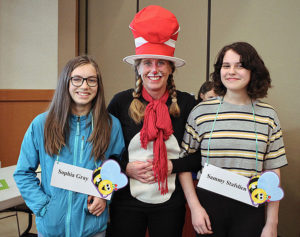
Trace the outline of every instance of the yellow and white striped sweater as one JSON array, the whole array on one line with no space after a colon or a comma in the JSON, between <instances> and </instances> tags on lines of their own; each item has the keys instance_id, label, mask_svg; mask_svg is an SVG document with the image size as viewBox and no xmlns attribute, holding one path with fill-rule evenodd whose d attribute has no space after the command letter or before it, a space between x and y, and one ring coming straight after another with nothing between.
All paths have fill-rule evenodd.
<instances>
[{"instance_id":1,"label":"yellow and white striped sweater","mask_svg":"<svg viewBox=\"0 0 300 237\"><path fill-rule=\"evenodd\" d=\"M255 176L256 170L256 134L258 142L258 153L257 172L260 173L265 170L272 170L286 165L287 163L281 129L278 117L273 107L265 103L258 101L253 102L255 114L255 121L253 114L252 105L234 105L223 101L220 107L210 142L209 157L208 162L214 165L228 170L247 177ZM182 157L195 152L200 149L202 157L201 161L203 166L207 162L208 150L208 143L213 124L221 99L219 97L214 99L198 104L191 112L187 121L186 128L182 144L182 150L181 155Z\"/></svg>"}]
</instances>

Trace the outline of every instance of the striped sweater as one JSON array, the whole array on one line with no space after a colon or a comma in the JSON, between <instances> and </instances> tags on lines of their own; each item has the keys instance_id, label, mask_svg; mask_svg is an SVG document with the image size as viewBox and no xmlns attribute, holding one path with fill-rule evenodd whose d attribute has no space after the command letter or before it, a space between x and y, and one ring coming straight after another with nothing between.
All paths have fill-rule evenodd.
<instances>
[{"instance_id":1,"label":"striped sweater","mask_svg":"<svg viewBox=\"0 0 300 237\"><path fill-rule=\"evenodd\" d=\"M189 115L183 140L181 156L183 157L200 149L202 157L202 166L207 162L214 165L244 176L250 177L256 174L256 166L259 174L265 170L272 170L286 165L287 163L281 129L278 117L273 107L265 103L258 101L253 102L255 117L253 113L252 105L238 105L230 104L224 101L220 106L219 111L211 137L208 159L208 143L221 98L220 97L198 104ZM258 153L258 158L256 163L256 137L257 135Z\"/></svg>"}]
</instances>

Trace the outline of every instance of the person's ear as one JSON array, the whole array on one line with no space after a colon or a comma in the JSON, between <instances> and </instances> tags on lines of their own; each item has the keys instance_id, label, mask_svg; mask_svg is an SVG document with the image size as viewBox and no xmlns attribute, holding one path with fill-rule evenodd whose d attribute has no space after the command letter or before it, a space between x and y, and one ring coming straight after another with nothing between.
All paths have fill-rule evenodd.
<instances>
[{"instance_id":1,"label":"person's ear","mask_svg":"<svg viewBox=\"0 0 300 237\"><path fill-rule=\"evenodd\" d=\"M202 93L200 93L200 97L203 101L205 97L206 96Z\"/></svg>"},{"instance_id":2,"label":"person's ear","mask_svg":"<svg viewBox=\"0 0 300 237\"><path fill-rule=\"evenodd\" d=\"M137 69L138 75L141 76L141 68L139 64L137 67Z\"/></svg>"}]
</instances>

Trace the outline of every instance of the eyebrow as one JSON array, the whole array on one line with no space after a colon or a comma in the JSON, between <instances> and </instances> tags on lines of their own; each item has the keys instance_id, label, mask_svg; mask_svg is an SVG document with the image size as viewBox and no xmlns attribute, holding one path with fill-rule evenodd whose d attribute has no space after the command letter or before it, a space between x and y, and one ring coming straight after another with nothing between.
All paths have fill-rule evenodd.
<instances>
[{"instance_id":1,"label":"eyebrow","mask_svg":"<svg viewBox=\"0 0 300 237\"><path fill-rule=\"evenodd\" d=\"M97 75L93 75L86 77L84 77L80 75L74 75L70 77L79 77L84 78L97 77Z\"/></svg>"},{"instance_id":2,"label":"eyebrow","mask_svg":"<svg viewBox=\"0 0 300 237\"><path fill-rule=\"evenodd\" d=\"M242 62L234 62L236 63L232 63L234 64L242 64ZM223 62L222 64L232 64L228 62L227 62Z\"/></svg>"}]
</instances>

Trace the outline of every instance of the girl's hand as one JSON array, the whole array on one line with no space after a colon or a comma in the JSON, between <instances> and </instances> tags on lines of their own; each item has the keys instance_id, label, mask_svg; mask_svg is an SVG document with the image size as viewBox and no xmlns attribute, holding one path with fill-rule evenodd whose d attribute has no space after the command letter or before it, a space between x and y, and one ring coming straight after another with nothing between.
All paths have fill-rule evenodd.
<instances>
[{"instance_id":1,"label":"girl's hand","mask_svg":"<svg viewBox=\"0 0 300 237\"><path fill-rule=\"evenodd\" d=\"M89 212L94 215L99 216L102 214L106 207L106 200L98 197L92 196L89 195L88 197L87 204Z\"/></svg>"},{"instance_id":2,"label":"girl's hand","mask_svg":"<svg viewBox=\"0 0 300 237\"><path fill-rule=\"evenodd\" d=\"M211 226L210 220L208 215L205 209L201 206L197 207L199 208L193 209L191 211L192 223L195 230L198 234L212 234L213 232Z\"/></svg>"}]
</instances>

